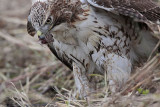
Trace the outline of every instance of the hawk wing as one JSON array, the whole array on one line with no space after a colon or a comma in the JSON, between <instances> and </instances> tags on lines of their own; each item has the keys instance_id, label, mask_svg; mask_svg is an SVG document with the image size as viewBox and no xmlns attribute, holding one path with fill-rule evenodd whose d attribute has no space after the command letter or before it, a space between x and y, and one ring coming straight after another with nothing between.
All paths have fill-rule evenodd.
<instances>
[{"instance_id":1,"label":"hawk wing","mask_svg":"<svg viewBox=\"0 0 160 107\"><path fill-rule=\"evenodd\" d=\"M160 20L160 7L157 5L151 0L87 0L89 4L93 6L94 7L95 7L106 10L107 11L117 14L119 14L130 17L137 20L137 21L144 22L148 22L146 21L152 22L156 24L160 24L158 23Z\"/></svg>"}]
</instances>

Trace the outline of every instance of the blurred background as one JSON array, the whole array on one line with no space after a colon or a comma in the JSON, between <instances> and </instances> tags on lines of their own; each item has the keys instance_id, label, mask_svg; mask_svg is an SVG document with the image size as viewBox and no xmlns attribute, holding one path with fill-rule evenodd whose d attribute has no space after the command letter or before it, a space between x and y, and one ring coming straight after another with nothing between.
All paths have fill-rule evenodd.
<instances>
[{"instance_id":1,"label":"blurred background","mask_svg":"<svg viewBox=\"0 0 160 107\"><path fill-rule=\"evenodd\" d=\"M41 44L36 37L32 37L27 33L26 29L27 17L29 13L29 10L31 6L31 0L0 0L0 107L25 107L23 106L31 107L43 107L48 105L46 104L50 104L50 107L54 107L55 101L64 101L67 105L71 94L71 92L72 96L75 89L73 76L71 71L55 58L46 46ZM77 107L81 107L85 106L77 102L72 102ZM56 105L60 105L57 107L66 107L62 104L56 103ZM126 104L127 100L126 97L123 99ZM159 90L158 93L160 92L160 87L155 90ZM80 101L78 102L84 103L84 101ZM150 96L146 98L151 98ZM141 101L139 99L138 103ZM156 99L152 101L157 101ZM158 101L160 101L160 97L159 99ZM99 100L100 102L103 100ZM157 1L159 0L154 0Z\"/></svg>"},{"instance_id":2,"label":"blurred background","mask_svg":"<svg viewBox=\"0 0 160 107\"><path fill-rule=\"evenodd\" d=\"M16 97L23 98L27 104L39 104L43 102L42 104L47 104L52 102L58 91L64 93L64 86L68 90L72 89L74 85L73 78L68 68L67 68L56 59L45 45L41 45L36 36L35 39L29 35L26 30L27 17L31 6L31 0L0 0L0 107L3 106L13 107L13 101ZM19 92L15 91L18 90ZM17 105L14 106L17 107Z\"/></svg>"}]
</instances>

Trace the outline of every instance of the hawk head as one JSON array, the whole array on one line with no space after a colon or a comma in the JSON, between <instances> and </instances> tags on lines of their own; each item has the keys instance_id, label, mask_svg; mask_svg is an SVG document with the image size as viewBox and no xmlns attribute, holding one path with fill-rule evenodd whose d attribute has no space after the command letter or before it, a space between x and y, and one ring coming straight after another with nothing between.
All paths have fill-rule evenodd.
<instances>
[{"instance_id":1,"label":"hawk head","mask_svg":"<svg viewBox=\"0 0 160 107\"><path fill-rule=\"evenodd\" d=\"M82 13L81 4L82 3L78 0L33 0L32 2L32 6L30 10L30 13L28 17L27 30L30 35L33 36L37 33L39 36L43 34L49 33L50 31L55 29L55 28L59 26L63 23L67 23L68 24L75 19L78 14Z\"/></svg>"}]
</instances>

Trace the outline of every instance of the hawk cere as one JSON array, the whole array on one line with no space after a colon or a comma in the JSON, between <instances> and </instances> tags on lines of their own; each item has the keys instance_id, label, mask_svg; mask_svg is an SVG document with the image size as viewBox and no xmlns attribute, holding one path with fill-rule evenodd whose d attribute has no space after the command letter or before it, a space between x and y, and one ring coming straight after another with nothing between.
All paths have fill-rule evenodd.
<instances>
[{"instance_id":1,"label":"hawk cere","mask_svg":"<svg viewBox=\"0 0 160 107\"><path fill-rule=\"evenodd\" d=\"M115 91L119 89L125 84L129 77L133 67L136 64L146 60L151 53L158 41L154 36L154 31L159 23L160 17L160 7L150 0L82 0L33 0L31 9L28 18L27 29L29 34L33 36L37 34L42 44L46 44L50 49L55 56L71 69L73 70L75 81L77 88L82 96L85 97L94 90L93 88L93 84L90 80L88 75L94 73L100 73L102 74L107 73L107 77L111 91L115 92Z\"/></svg>"}]
</instances>

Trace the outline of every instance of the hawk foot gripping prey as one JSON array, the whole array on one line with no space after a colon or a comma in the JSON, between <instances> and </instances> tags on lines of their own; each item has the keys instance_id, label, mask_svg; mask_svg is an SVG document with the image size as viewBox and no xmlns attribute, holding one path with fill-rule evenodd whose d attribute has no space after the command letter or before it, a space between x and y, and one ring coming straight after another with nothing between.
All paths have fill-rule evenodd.
<instances>
[{"instance_id":1,"label":"hawk foot gripping prey","mask_svg":"<svg viewBox=\"0 0 160 107\"><path fill-rule=\"evenodd\" d=\"M107 78L109 82L110 90L113 92L115 92L123 87L130 76L133 66L142 60L145 61L150 54L157 43L158 40L153 36L153 28L155 31L159 23L160 17L160 7L150 0L84 0L83 3L79 0L33 0L31 9L28 18L27 29L29 34L33 36L37 33L42 44L46 44L50 49L54 55L72 70L74 75L76 85L81 96L85 98L94 91L93 86L88 75L93 73L97 73L103 74L107 73Z\"/></svg>"}]
</instances>

